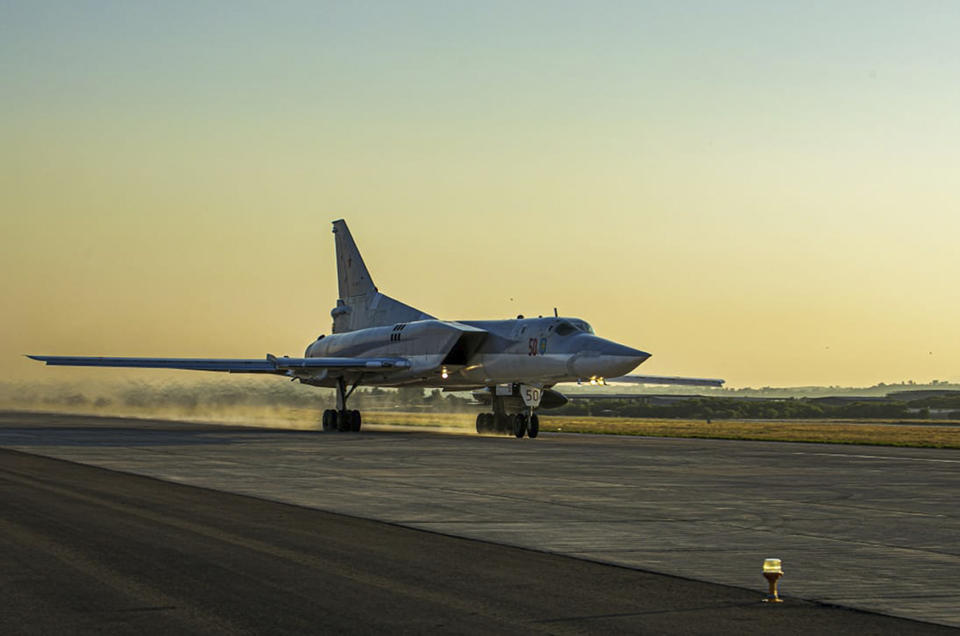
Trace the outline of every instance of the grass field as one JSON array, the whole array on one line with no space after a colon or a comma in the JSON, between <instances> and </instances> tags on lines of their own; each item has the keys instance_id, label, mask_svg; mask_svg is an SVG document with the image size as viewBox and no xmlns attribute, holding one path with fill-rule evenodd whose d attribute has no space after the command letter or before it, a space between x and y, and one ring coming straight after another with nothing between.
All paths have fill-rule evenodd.
<instances>
[{"instance_id":1,"label":"grass field","mask_svg":"<svg viewBox=\"0 0 960 636\"><path fill-rule=\"evenodd\" d=\"M934 425L912 421L899 422L862 420L858 421L814 420L731 421L715 420L709 423L703 420L645 419L605 417L566 417L541 415L541 430L572 433L610 434L664 437L676 437L882 445L940 448L960 448L960 422L950 421ZM368 411L364 413L364 422L370 424L438 427L448 429L474 430L475 414L415 413L385 412Z\"/></svg>"}]
</instances>

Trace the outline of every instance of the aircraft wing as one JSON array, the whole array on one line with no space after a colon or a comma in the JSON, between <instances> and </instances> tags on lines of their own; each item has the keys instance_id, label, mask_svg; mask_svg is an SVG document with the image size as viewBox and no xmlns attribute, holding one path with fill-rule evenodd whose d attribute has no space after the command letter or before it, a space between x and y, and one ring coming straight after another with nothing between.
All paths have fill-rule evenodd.
<instances>
[{"instance_id":1,"label":"aircraft wing","mask_svg":"<svg viewBox=\"0 0 960 636\"><path fill-rule=\"evenodd\" d=\"M725 381L721 379L697 378L641 375L628 375L612 378L605 378L606 382L615 383L650 384L677 385L718 387L722 387Z\"/></svg>"},{"instance_id":2,"label":"aircraft wing","mask_svg":"<svg viewBox=\"0 0 960 636\"><path fill-rule=\"evenodd\" d=\"M211 371L235 373L269 373L294 376L301 372L333 370L377 372L381 373L388 370L409 368L411 362L404 358L390 358L386 357L368 358L329 357L323 358L301 358L279 357L268 354L265 358L259 359L225 358L159 358L27 355L27 357L54 366L77 366L174 369Z\"/></svg>"}]
</instances>

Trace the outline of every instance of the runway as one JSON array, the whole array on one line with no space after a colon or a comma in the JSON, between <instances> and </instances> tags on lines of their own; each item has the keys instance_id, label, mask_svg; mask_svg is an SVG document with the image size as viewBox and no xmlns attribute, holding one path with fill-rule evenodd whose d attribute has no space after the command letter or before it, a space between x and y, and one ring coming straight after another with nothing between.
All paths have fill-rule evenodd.
<instances>
[{"instance_id":1,"label":"runway","mask_svg":"<svg viewBox=\"0 0 960 636\"><path fill-rule=\"evenodd\" d=\"M790 606L816 608L797 601L802 598L951 626L960 626L960 597L951 579L960 564L960 524L956 502L960 451L728 441L547 435L535 440L386 431L340 434L220 427L168 422L0 413L0 446L151 477L445 534L741 587L742 601L758 597L765 586L759 570L764 557L782 557L786 574L780 587ZM577 624L576 630L639 629L642 620L634 616L616 625Z\"/></svg>"}]
</instances>

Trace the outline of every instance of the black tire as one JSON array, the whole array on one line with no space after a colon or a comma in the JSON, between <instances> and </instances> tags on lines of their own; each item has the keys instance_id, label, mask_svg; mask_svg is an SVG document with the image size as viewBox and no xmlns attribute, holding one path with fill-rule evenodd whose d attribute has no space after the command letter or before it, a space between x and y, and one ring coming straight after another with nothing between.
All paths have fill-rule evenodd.
<instances>
[{"instance_id":1,"label":"black tire","mask_svg":"<svg viewBox=\"0 0 960 636\"><path fill-rule=\"evenodd\" d=\"M539 418L537 414L532 414L529 420L528 429L527 433L529 438L537 438L539 431Z\"/></svg>"},{"instance_id":2,"label":"black tire","mask_svg":"<svg viewBox=\"0 0 960 636\"><path fill-rule=\"evenodd\" d=\"M328 432L336 429L336 411L329 409L323 411L322 418L322 431Z\"/></svg>"},{"instance_id":3,"label":"black tire","mask_svg":"<svg viewBox=\"0 0 960 636\"><path fill-rule=\"evenodd\" d=\"M361 413L357 410L351 411L352 419L352 432L359 432L361 429Z\"/></svg>"},{"instance_id":4,"label":"black tire","mask_svg":"<svg viewBox=\"0 0 960 636\"><path fill-rule=\"evenodd\" d=\"M479 434L483 434L485 431L485 413L479 413L476 418L476 432Z\"/></svg>"},{"instance_id":5,"label":"black tire","mask_svg":"<svg viewBox=\"0 0 960 636\"><path fill-rule=\"evenodd\" d=\"M527 419L525 415L520 412L513 417L513 432L516 438L522 438L526 432L527 428Z\"/></svg>"},{"instance_id":6,"label":"black tire","mask_svg":"<svg viewBox=\"0 0 960 636\"><path fill-rule=\"evenodd\" d=\"M352 412L347 410L337 412L337 430L341 432L348 432L352 430Z\"/></svg>"},{"instance_id":7,"label":"black tire","mask_svg":"<svg viewBox=\"0 0 960 636\"><path fill-rule=\"evenodd\" d=\"M490 413L482 413L482 420L481 424L482 428L482 432L487 433L492 433L496 431L496 422L494 414Z\"/></svg>"}]
</instances>

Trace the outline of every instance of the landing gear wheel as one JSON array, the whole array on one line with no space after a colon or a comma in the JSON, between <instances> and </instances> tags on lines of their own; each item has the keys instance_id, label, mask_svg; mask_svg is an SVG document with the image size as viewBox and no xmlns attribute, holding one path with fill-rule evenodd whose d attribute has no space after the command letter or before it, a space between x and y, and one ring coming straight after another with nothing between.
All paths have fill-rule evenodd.
<instances>
[{"instance_id":1,"label":"landing gear wheel","mask_svg":"<svg viewBox=\"0 0 960 636\"><path fill-rule=\"evenodd\" d=\"M532 414L529 419L528 429L527 433L529 438L537 438L539 431L539 418L537 414Z\"/></svg>"},{"instance_id":2,"label":"landing gear wheel","mask_svg":"<svg viewBox=\"0 0 960 636\"><path fill-rule=\"evenodd\" d=\"M359 411L346 409L347 400L360 383L359 379L347 390L347 379L343 376L336 378L336 410L330 410L330 415L324 414L324 429L328 431L327 426L332 430L334 428L341 432L358 432L361 427L361 416Z\"/></svg>"},{"instance_id":3,"label":"landing gear wheel","mask_svg":"<svg viewBox=\"0 0 960 636\"><path fill-rule=\"evenodd\" d=\"M481 413L481 428L483 433L490 433L496 431L496 425L495 416L491 413Z\"/></svg>"},{"instance_id":4,"label":"landing gear wheel","mask_svg":"<svg viewBox=\"0 0 960 636\"><path fill-rule=\"evenodd\" d=\"M337 428L336 419L337 412L331 409L323 410L322 419L322 430L326 432L332 431Z\"/></svg>"},{"instance_id":5,"label":"landing gear wheel","mask_svg":"<svg viewBox=\"0 0 960 636\"><path fill-rule=\"evenodd\" d=\"M514 417L514 421L513 432L516 438L522 438L526 432L527 428L527 419L525 415L521 413L517 413Z\"/></svg>"},{"instance_id":6,"label":"landing gear wheel","mask_svg":"<svg viewBox=\"0 0 960 636\"><path fill-rule=\"evenodd\" d=\"M476 418L476 432L479 434L483 434L485 431L485 413L479 413Z\"/></svg>"}]
</instances>

